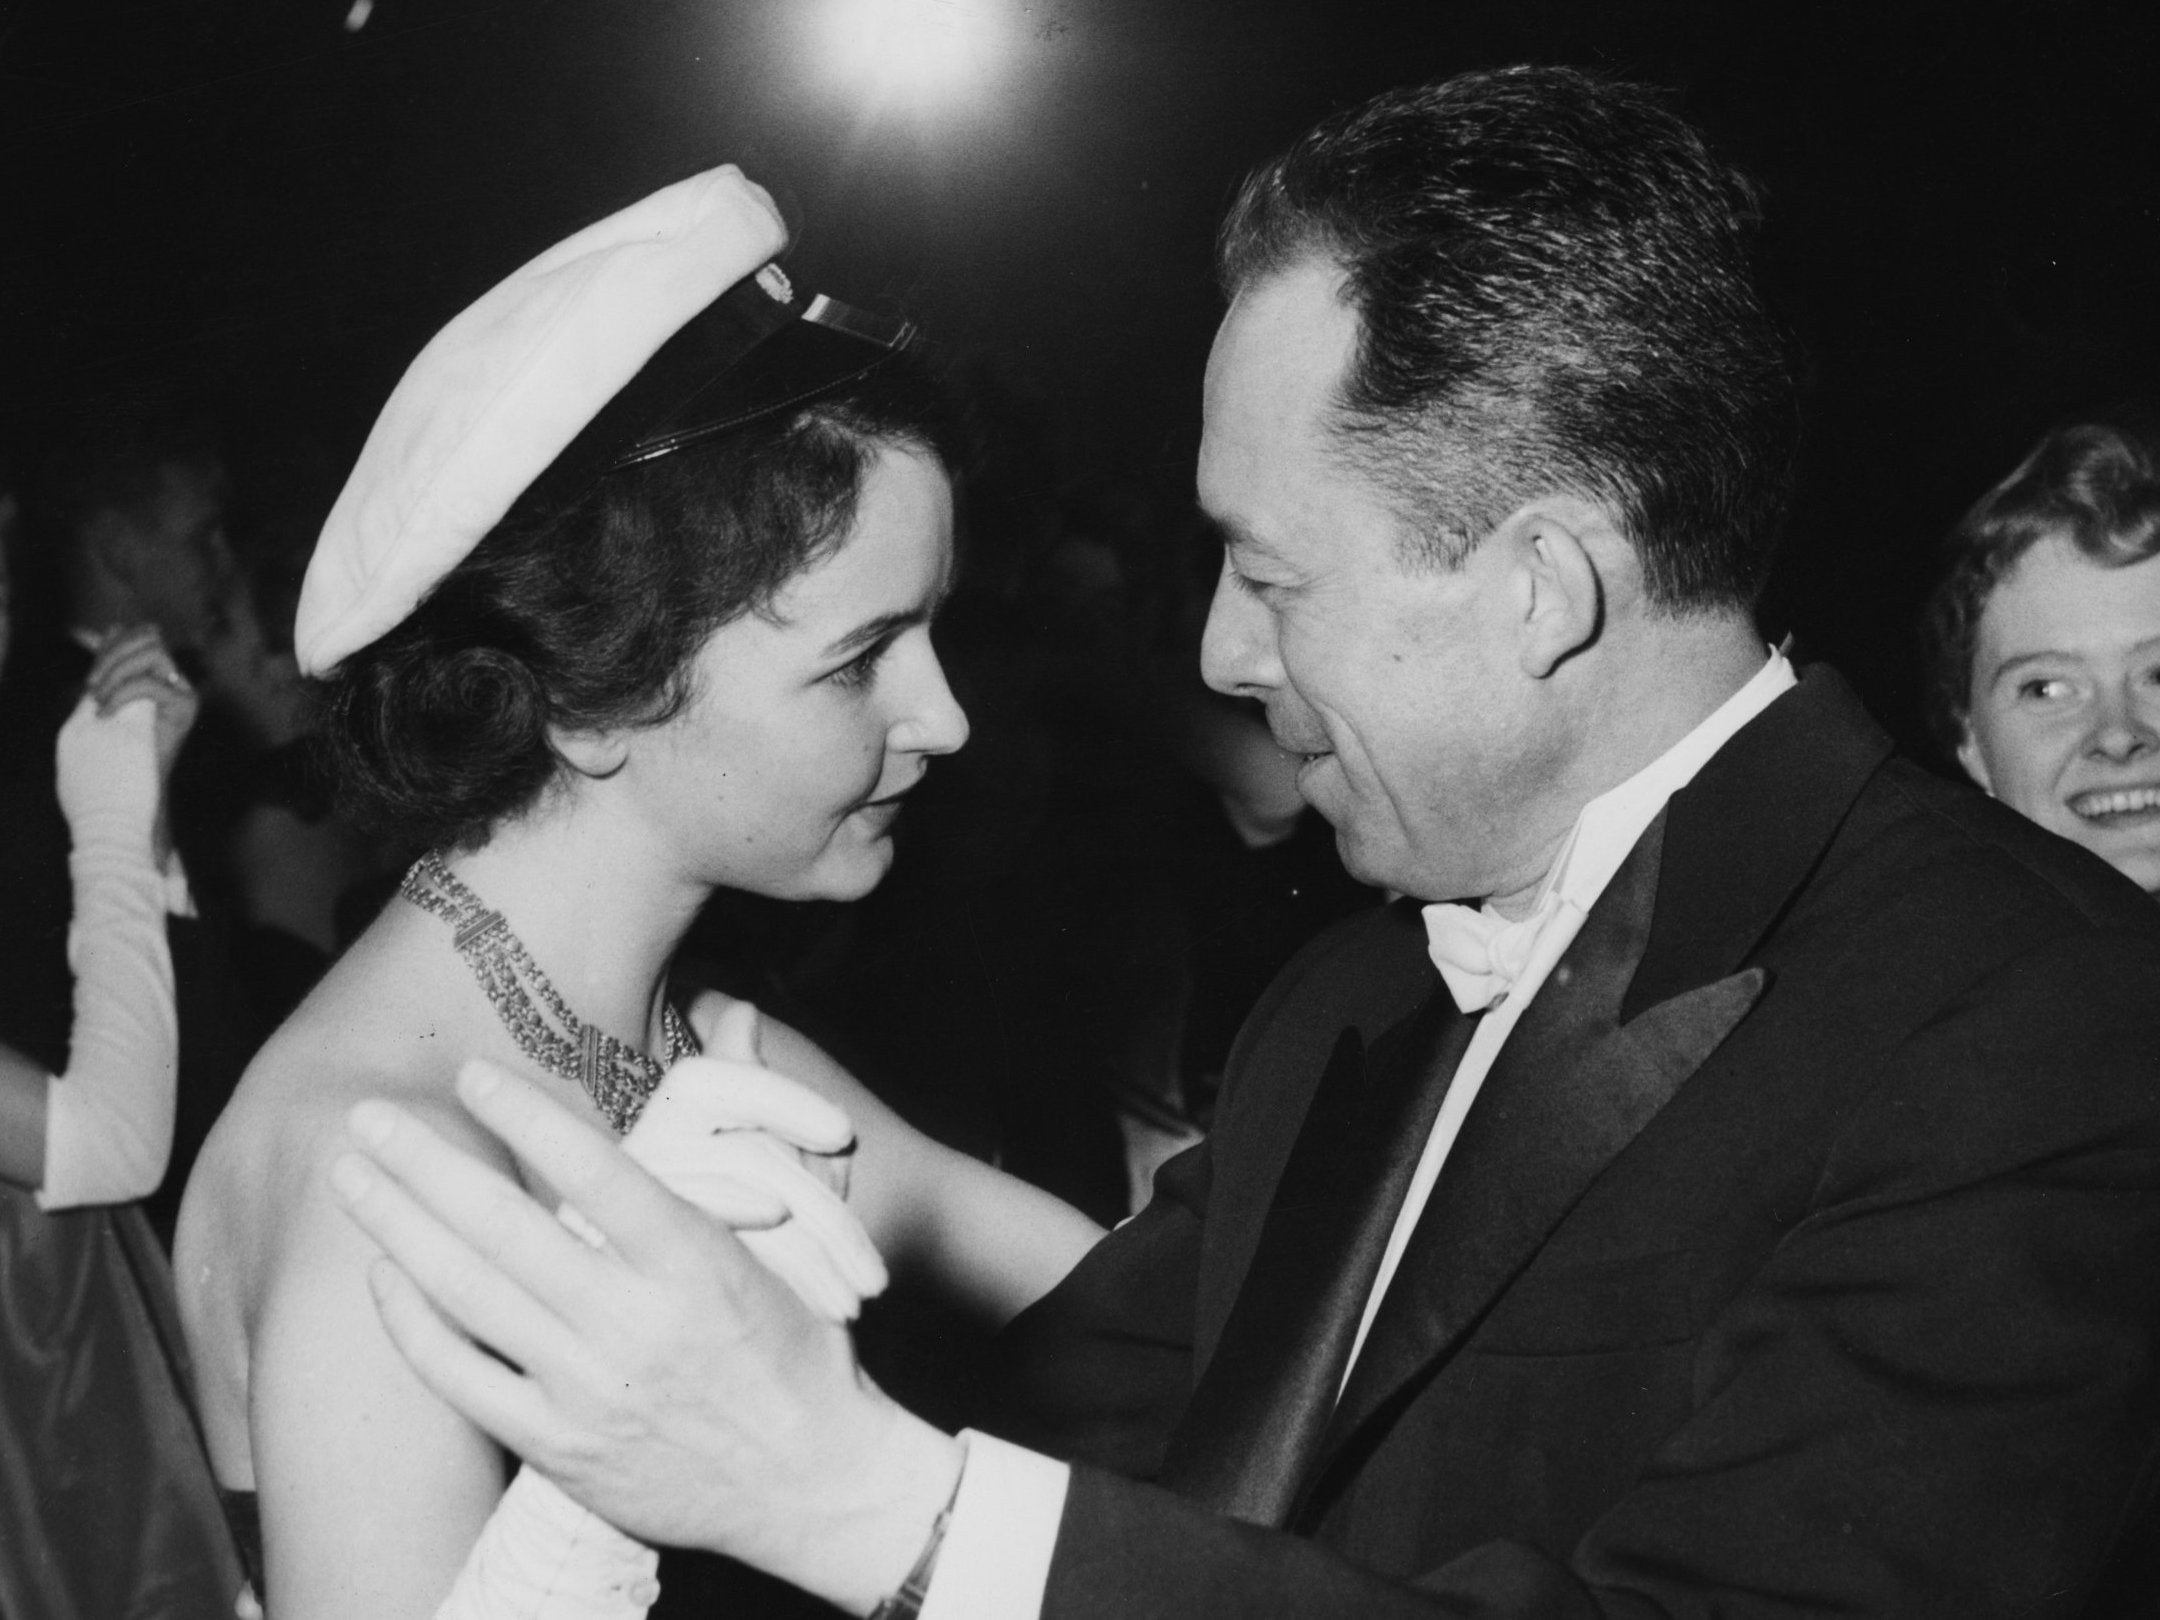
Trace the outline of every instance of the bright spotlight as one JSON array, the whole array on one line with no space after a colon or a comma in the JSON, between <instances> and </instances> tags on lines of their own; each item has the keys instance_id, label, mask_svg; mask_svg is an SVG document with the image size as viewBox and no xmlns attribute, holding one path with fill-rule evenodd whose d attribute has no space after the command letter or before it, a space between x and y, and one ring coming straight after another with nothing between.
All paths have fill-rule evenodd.
<instances>
[{"instance_id":1,"label":"bright spotlight","mask_svg":"<svg viewBox=\"0 0 2160 1620\"><path fill-rule=\"evenodd\" d=\"M833 0L829 30L841 70L855 82L885 93L917 100L941 99L987 76L997 57L1002 31L996 0Z\"/></svg>"}]
</instances>

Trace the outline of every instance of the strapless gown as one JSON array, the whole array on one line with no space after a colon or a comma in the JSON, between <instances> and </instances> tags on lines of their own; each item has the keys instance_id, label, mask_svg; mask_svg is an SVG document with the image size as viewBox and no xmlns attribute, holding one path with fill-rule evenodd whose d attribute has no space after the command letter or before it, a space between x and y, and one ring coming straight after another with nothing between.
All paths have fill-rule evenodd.
<instances>
[{"instance_id":1,"label":"strapless gown","mask_svg":"<svg viewBox=\"0 0 2160 1620\"><path fill-rule=\"evenodd\" d=\"M168 1264L140 1211L131 1206L44 1213L29 1194L0 1185L0 1617L9 1620L228 1620L243 1576L218 1505L194 1413Z\"/></svg>"}]
</instances>

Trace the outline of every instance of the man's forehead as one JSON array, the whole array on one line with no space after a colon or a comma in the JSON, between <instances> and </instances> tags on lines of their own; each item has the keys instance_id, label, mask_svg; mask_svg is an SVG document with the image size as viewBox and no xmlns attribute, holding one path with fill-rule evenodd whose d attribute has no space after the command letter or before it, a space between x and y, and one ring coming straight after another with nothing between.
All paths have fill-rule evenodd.
<instances>
[{"instance_id":1,"label":"man's forehead","mask_svg":"<svg viewBox=\"0 0 2160 1620\"><path fill-rule=\"evenodd\" d=\"M1316 463L1327 451L1328 424L1359 334L1356 313L1341 297L1342 271L1316 258L1256 280L1241 290L1219 328L1207 371L1199 475L1201 503L1221 521L1238 517L1241 492L1281 474L1286 466Z\"/></svg>"},{"instance_id":2,"label":"man's forehead","mask_svg":"<svg viewBox=\"0 0 2160 1620\"><path fill-rule=\"evenodd\" d=\"M1251 281L1238 291L1218 331L1209 364L1209 390L1227 390L1226 405L1261 396L1272 383L1284 398L1322 402L1332 398L1356 349L1360 323L1354 306L1346 296L1346 275L1339 265L1319 257L1309 257Z\"/></svg>"}]
</instances>

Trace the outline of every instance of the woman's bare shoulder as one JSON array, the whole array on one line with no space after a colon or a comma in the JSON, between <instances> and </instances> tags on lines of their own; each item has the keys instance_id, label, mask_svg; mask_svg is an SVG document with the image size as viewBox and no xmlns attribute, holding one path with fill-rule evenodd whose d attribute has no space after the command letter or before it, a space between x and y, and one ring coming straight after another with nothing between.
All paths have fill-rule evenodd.
<instances>
[{"instance_id":1,"label":"woman's bare shoulder","mask_svg":"<svg viewBox=\"0 0 2160 1620\"><path fill-rule=\"evenodd\" d=\"M343 1248L343 1222L322 1219L335 1206L325 1179L329 1165L350 1147L347 1119L353 1106L366 1098L387 1099L423 1119L439 1133L498 1165L508 1163L504 1150L457 1105L451 1086L466 1042L435 1013L429 997L379 972L333 972L259 1051L203 1148L189 1182L175 1245L182 1278L214 1268L227 1274L244 1303L270 1272L297 1258L304 1260L326 1243Z\"/></svg>"}]
</instances>

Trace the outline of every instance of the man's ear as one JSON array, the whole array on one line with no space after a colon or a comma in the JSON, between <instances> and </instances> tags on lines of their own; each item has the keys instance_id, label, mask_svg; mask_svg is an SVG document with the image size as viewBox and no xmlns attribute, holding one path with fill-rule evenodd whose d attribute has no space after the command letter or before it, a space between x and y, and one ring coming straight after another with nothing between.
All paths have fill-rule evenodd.
<instances>
[{"instance_id":1,"label":"man's ear","mask_svg":"<svg viewBox=\"0 0 2160 1620\"><path fill-rule=\"evenodd\" d=\"M604 779L619 772L627 759L629 736L626 729L584 730L551 729L549 735L554 751L574 770L587 778Z\"/></svg>"},{"instance_id":2,"label":"man's ear","mask_svg":"<svg viewBox=\"0 0 2160 1620\"><path fill-rule=\"evenodd\" d=\"M1968 720L1962 724L1961 739L1955 750L1956 759L1968 776L1982 791L1994 797L1994 791L1988 770Z\"/></svg>"},{"instance_id":3,"label":"man's ear","mask_svg":"<svg viewBox=\"0 0 2160 1620\"><path fill-rule=\"evenodd\" d=\"M1597 506L1585 501L1560 498L1533 502L1510 517L1493 538L1507 542L1519 571L1517 600L1521 613L1518 655L1521 669L1533 679L1544 679L1598 640L1618 584L1625 591L1627 583L1614 578L1633 557L1632 549Z\"/></svg>"}]
</instances>

